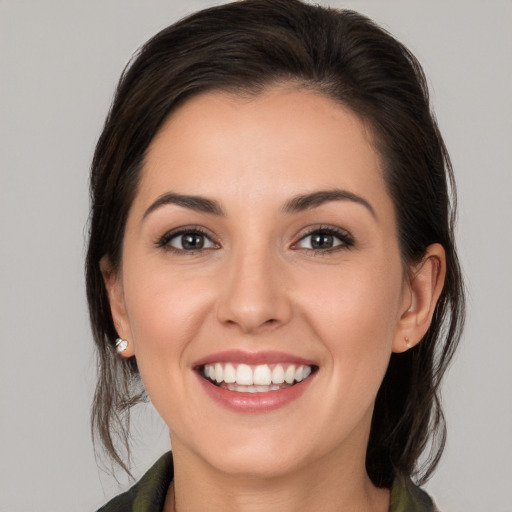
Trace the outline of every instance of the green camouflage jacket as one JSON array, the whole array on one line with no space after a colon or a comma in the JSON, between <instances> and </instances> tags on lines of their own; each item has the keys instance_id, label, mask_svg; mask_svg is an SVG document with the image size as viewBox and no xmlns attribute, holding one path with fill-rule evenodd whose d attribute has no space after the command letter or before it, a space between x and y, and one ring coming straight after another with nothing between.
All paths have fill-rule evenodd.
<instances>
[{"instance_id":1,"label":"green camouflage jacket","mask_svg":"<svg viewBox=\"0 0 512 512\"><path fill-rule=\"evenodd\" d=\"M167 492L173 477L173 464L171 452L168 452L157 461L140 480L128 491L114 498L96 512L162 512ZM391 491L391 503L390 512L439 512L430 497L423 491L408 480L396 480Z\"/></svg>"}]
</instances>

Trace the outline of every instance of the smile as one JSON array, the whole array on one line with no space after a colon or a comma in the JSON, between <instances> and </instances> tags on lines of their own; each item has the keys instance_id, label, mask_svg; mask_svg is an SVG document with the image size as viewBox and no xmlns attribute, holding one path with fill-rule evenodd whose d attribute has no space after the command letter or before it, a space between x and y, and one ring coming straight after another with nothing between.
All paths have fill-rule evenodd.
<instances>
[{"instance_id":1,"label":"smile","mask_svg":"<svg viewBox=\"0 0 512 512\"><path fill-rule=\"evenodd\" d=\"M230 391L246 393L265 393L273 391L277 391L288 388L308 378L314 371L316 367L310 365L286 363L249 365L244 363L216 362L217 363L205 364L200 370L200 374L206 379L217 386Z\"/></svg>"},{"instance_id":2,"label":"smile","mask_svg":"<svg viewBox=\"0 0 512 512\"><path fill-rule=\"evenodd\" d=\"M271 351L250 352L238 350L227 350L206 356L194 362L192 366L206 395L219 405L237 413L250 414L266 413L286 407L305 394L315 380L320 368L315 362L296 355L283 352Z\"/></svg>"}]
</instances>

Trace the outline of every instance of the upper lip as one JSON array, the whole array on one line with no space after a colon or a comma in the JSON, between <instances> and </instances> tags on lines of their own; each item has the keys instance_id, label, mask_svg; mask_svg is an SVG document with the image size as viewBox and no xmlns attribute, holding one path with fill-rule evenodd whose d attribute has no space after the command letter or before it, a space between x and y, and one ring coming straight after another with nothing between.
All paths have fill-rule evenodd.
<instances>
[{"instance_id":1,"label":"upper lip","mask_svg":"<svg viewBox=\"0 0 512 512\"><path fill-rule=\"evenodd\" d=\"M314 366L316 362L291 354L278 351L270 351L250 352L239 350L229 350L210 354L204 357L199 359L193 363L193 368L201 367L207 364L211 364L221 362L226 362L253 365L266 364L289 363L304 365Z\"/></svg>"}]
</instances>

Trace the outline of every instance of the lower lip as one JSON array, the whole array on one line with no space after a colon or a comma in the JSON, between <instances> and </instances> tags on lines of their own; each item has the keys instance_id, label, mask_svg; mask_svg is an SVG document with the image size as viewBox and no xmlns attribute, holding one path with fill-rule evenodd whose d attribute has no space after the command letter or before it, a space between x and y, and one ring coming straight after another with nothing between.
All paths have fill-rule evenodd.
<instances>
[{"instance_id":1,"label":"lower lip","mask_svg":"<svg viewBox=\"0 0 512 512\"><path fill-rule=\"evenodd\" d=\"M222 387L215 385L198 374L198 377L204 389L211 398L220 405L224 407L237 412L252 413L256 413L272 411L286 406L301 396L314 378L314 373L304 380L292 386L279 390L255 393L231 391Z\"/></svg>"}]
</instances>

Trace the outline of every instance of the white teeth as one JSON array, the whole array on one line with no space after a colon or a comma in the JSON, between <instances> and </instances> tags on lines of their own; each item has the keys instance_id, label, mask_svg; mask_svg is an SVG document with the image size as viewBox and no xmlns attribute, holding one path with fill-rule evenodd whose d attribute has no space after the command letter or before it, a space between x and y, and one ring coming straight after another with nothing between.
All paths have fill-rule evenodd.
<instances>
[{"instance_id":1,"label":"white teeth","mask_svg":"<svg viewBox=\"0 0 512 512\"><path fill-rule=\"evenodd\" d=\"M294 365L290 365L287 369L285 373L285 379L286 383L291 384L294 382L295 378L295 367Z\"/></svg>"},{"instance_id":2,"label":"white teeth","mask_svg":"<svg viewBox=\"0 0 512 512\"><path fill-rule=\"evenodd\" d=\"M273 384L269 386L245 386L234 384L229 384L225 386L229 391L256 393L263 392L276 391L291 386L287 385L281 386Z\"/></svg>"},{"instance_id":3,"label":"white teeth","mask_svg":"<svg viewBox=\"0 0 512 512\"><path fill-rule=\"evenodd\" d=\"M223 369L221 364L220 363L216 363L215 366L215 380L219 383L223 381Z\"/></svg>"},{"instance_id":4,"label":"white teeth","mask_svg":"<svg viewBox=\"0 0 512 512\"><path fill-rule=\"evenodd\" d=\"M253 382L256 385L263 385L267 386L271 384L272 380L272 373L268 365L259 365L254 369Z\"/></svg>"},{"instance_id":5,"label":"white teeth","mask_svg":"<svg viewBox=\"0 0 512 512\"><path fill-rule=\"evenodd\" d=\"M249 365L243 364L239 364L236 373L236 380L237 384L250 386L253 385L253 374L252 370Z\"/></svg>"},{"instance_id":6,"label":"white teeth","mask_svg":"<svg viewBox=\"0 0 512 512\"><path fill-rule=\"evenodd\" d=\"M289 385L300 382L307 378L312 372L312 367L308 365L278 364L272 367L266 364L262 364L252 367L246 364L238 364L226 363L216 362L218 363L205 365L202 371L204 376L208 379L220 385L224 383L226 388L234 391L253 392L265 392L280 389Z\"/></svg>"},{"instance_id":7,"label":"white teeth","mask_svg":"<svg viewBox=\"0 0 512 512\"><path fill-rule=\"evenodd\" d=\"M278 364L274 368L272 372L272 383L275 384L281 384L284 382L285 378L285 374L282 365Z\"/></svg>"},{"instance_id":8,"label":"white teeth","mask_svg":"<svg viewBox=\"0 0 512 512\"><path fill-rule=\"evenodd\" d=\"M224 382L227 383L235 383L236 381L236 372L235 368L232 364L228 363L225 365L224 372Z\"/></svg>"}]
</instances>

